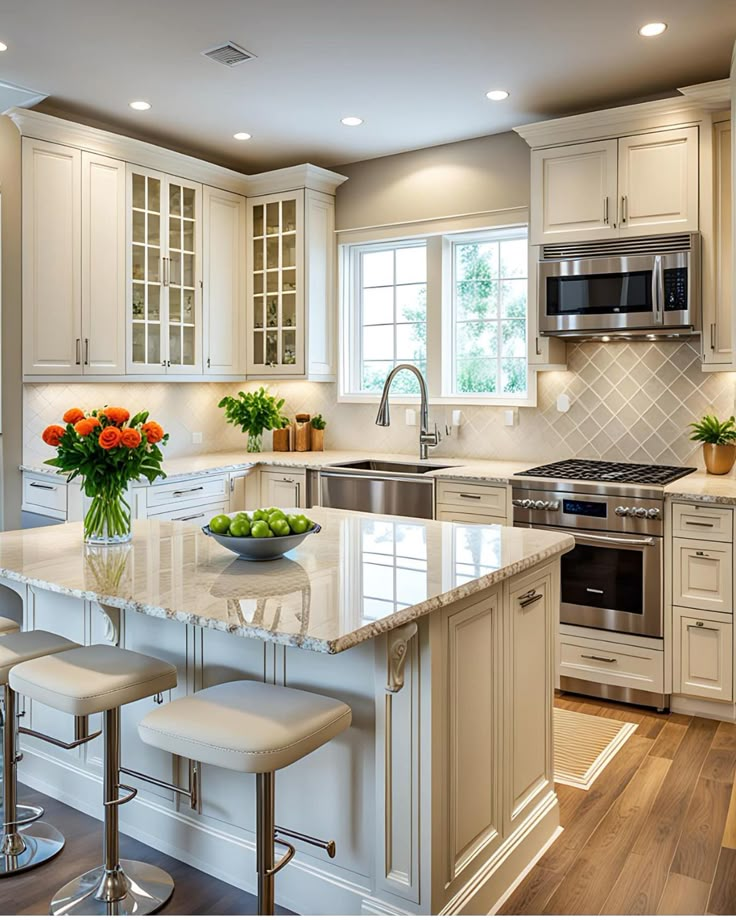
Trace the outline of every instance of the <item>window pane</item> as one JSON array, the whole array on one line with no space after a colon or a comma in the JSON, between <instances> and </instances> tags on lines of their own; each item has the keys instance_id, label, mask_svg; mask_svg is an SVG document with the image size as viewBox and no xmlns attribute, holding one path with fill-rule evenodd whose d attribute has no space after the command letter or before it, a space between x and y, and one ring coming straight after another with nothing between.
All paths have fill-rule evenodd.
<instances>
[{"instance_id":1,"label":"window pane","mask_svg":"<svg viewBox=\"0 0 736 920\"><path fill-rule=\"evenodd\" d=\"M419 385L415 375L408 371L402 371L393 379L391 392L397 394L408 394L415 395L419 393ZM426 378L426 360L413 360L411 363L415 364Z\"/></svg>"},{"instance_id":2,"label":"window pane","mask_svg":"<svg viewBox=\"0 0 736 920\"><path fill-rule=\"evenodd\" d=\"M390 285L394 283L393 250L385 250L387 251L369 252L364 253L362 259L362 283L364 287Z\"/></svg>"},{"instance_id":3,"label":"window pane","mask_svg":"<svg viewBox=\"0 0 736 920\"><path fill-rule=\"evenodd\" d=\"M502 388L504 393L513 394L525 394L527 386L527 370L526 359L504 359L502 362Z\"/></svg>"},{"instance_id":4,"label":"window pane","mask_svg":"<svg viewBox=\"0 0 736 920\"><path fill-rule=\"evenodd\" d=\"M414 284L412 285L404 285L396 287L396 319L399 323L403 321L414 322L426 320L426 284Z\"/></svg>"},{"instance_id":5,"label":"window pane","mask_svg":"<svg viewBox=\"0 0 736 920\"><path fill-rule=\"evenodd\" d=\"M457 280L484 280L498 277L499 269L499 244L495 242L475 242L471 243L456 244L456 250L455 272Z\"/></svg>"},{"instance_id":6,"label":"window pane","mask_svg":"<svg viewBox=\"0 0 736 920\"><path fill-rule=\"evenodd\" d=\"M370 325L393 322L394 316L394 287L378 287L366 289L363 295L363 324Z\"/></svg>"},{"instance_id":7,"label":"window pane","mask_svg":"<svg viewBox=\"0 0 736 920\"><path fill-rule=\"evenodd\" d=\"M411 363L424 358L426 354L426 323L416 324L397 324L396 329L396 357L398 361L407 361Z\"/></svg>"},{"instance_id":8,"label":"window pane","mask_svg":"<svg viewBox=\"0 0 736 920\"><path fill-rule=\"evenodd\" d=\"M497 383L496 379L497 365L495 361L491 362L486 358L480 358L458 359L456 367L456 389L458 393L497 393Z\"/></svg>"},{"instance_id":9,"label":"window pane","mask_svg":"<svg viewBox=\"0 0 736 920\"><path fill-rule=\"evenodd\" d=\"M457 325L456 353L458 358L467 358L479 356L494 358L498 357L498 324L494 322L489 323L475 322L463 322Z\"/></svg>"},{"instance_id":10,"label":"window pane","mask_svg":"<svg viewBox=\"0 0 736 920\"><path fill-rule=\"evenodd\" d=\"M363 337L363 356L365 361L376 360L388 360L393 361L394 353L394 344L393 339L394 333L394 329L393 325L381 325L379 326L368 326L364 328Z\"/></svg>"},{"instance_id":11,"label":"window pane","mask_svg":"<svg viewBox=\"0 0 736 920\"><path fill-rule=\"evenodd\" d=\"M381 392L386 378L394 365L394 361L363 361L362 373L361 389L370 392Z\"/></svg>"},{"instance_id":12,"label":"window pane","mask_svg":"<svg viewBox=\"0 0 736 920\"><path fill-rule=\"evenodd\" d=\"M521 280L502 281L501 296L502 312L503 316L508 317L522 318L526 317L527 301L527 279Z\"/></svg>"},{"instance_id":13,"label":"window pane","mask_svg":"<svg viewBox=\"0 0 736 920\"><path fill-rule=\"evenodd\" d=\"M511 320L502 322L501 326L502 340L502 353L504 357L523 358L526 354L526 324L524 320Z\"/></svg>"},{"instance_id":14,"label":"window pane","mask_svg":"<svg viewBox=\"0 0 736 920\"><path fill-rule=\"evenodd\" d=\"M529 253L527 239L504 240L500 242L500 273L502 278L526 278L528 270L528 257Z\"/></svg>"},{"instance_id":15,"label":"window pane","mask_svg":"<svg viewBox=\"0 0 736 920\"><path fill-rule=\"evenodd\" d=\"M396 249L396 284L422 282L426 277L426 246L402 248Z\"/></svg>"},{"instance_id":16,"label":"window pane","mask_svg":"<svg viewBox=\"0 0 736 920\"><path fill-rule=\"evenodd\" d=\"M461 281L457 284L456 295L456 307L457 319L489 319L496 318L498 311L498 282L489 280L483 281Z\"/></svg>"}]
</instances>

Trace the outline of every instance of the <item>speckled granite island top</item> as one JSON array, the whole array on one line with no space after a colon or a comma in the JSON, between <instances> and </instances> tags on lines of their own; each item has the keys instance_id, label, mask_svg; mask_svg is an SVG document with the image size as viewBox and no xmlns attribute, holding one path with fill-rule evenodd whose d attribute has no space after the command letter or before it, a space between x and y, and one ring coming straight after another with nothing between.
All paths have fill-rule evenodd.
<instances>
[{"instance_id":1,"label":"speckled granite island top","mask_svg":"<svg viewBox=\"0 0 736 920\"><path fill-rule=\"evenodd\" d=\"M572 536L530 529L471 525L372 515L320 508L312 512L323 528L279 561L252 564L236 557L189 523L143 520L134 522L133 543L116 547L85 547L79 522L52 527L0 533L0 576L42 589L233 634L328 653L340 652L491 586L574 547Z\"/></svg>"}]
</instances>

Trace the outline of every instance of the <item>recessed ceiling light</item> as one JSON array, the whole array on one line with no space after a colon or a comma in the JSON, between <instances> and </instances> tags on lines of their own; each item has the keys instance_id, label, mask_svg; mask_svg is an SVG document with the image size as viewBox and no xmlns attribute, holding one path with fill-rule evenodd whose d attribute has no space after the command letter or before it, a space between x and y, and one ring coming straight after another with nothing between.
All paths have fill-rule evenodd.
<instances>
[{"instance_id":1,"label":"recessed ceiling light","mask_svg":"<svg viewBox=\"0 0 736 920\"><path fill-rule=\"evenodd\" d=\"M5 43L0 41L0 52L2 52L6 51L8 47Z\"/></svg>"},{"instance_id":2,"label":"recessed ceiling light","mask_svg":"<svg viewBox=\"0 0 736 920\"><path fill-rule=\"evenodd\" d=\"M639 28L638 33L644 37L654 37L663 33L667 28L667 24L663 22L651 22L653 23L648 23Z\"/></svg>"},{"instance_id":3,"label":"recessed ceiling light","mask_svg":"<svg viewBox=\"0 0 736 920\"><path fill-rule=\"evenodd\" d=\"M235 140L243 141L251 139L251 135L246 132L238 132L233 135Z\"/></svg>"},{"instance_id":4,"label":"recessed ceiling light","mask_svg":"<svg viewBox=\"0 0 736 920\"><path fill-rule=\"evenodd\" d=\"M363 119L357 116L346 116L341 119L341 123L346 126L358 126L363 124Z\"/></svg>"},{"instance_id":5,"label":"recessed ceiling light","mask_svg":"<svg viewBox=\"0 0 736 920\"><path fill-rule=\"evenodd\" d=\"M509 92L504 90L492 90L486 93L487 98L493 101L500 101L504 100L509 97Z\"/></svg>"},{"instance_id":6,"label":"recessed ceiling light","mask_svg":"<svg viewBox=\"0 0 736 920\"><path fill-rule=\"evenodd\" d=\"M149 102L141 100L137 100L129 103L129 107L134 110L139 111L145 111L150 109L151 105Z\"/></svg>"}]
</instances>

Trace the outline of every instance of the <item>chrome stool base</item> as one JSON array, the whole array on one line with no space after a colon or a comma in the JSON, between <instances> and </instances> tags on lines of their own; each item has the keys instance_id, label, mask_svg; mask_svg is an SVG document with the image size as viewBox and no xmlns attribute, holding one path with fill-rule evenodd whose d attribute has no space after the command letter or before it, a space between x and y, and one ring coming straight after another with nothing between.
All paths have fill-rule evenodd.
<instances>
[{"instance_id":1,"label":"chrome stool base","mask_svg":"<svg viewBox=\"0 0 736 920\"><path fill-rule=\"evenodd\" d=\"M0 878L33 868L53 858L63 849L65 842L63 835L55 828L47 824L38 822L17 832L5 835L0 842Z\"/></svg>"},{"instance_id":2,"label":"chrome stool base","mask_svg":"<svg viewBox=\"0 0 736 920\"><path fill-rule=\"evenodd\" d=\"M50 915L123 916L145 915L155 913L167 903L174 891L174 882L170 875L156 866L137 861L121 860L116 870L106 872L105 867L97 867L69 882L53 896L50 907Z\"/></svg>"},{"instance_id":3,"label":"chrome stool base","mask_svg":"<svg viewBox=\"0 0 736 920\"><path fill-rule=\"evenodd\" d=\"M40 819L44 814L45 808L38 806L19 804L16 807L16 818L17 826L21 827L26 826ZM0 804L0 826L4 824L4 809Z\"/></svg>"}]
</instances>

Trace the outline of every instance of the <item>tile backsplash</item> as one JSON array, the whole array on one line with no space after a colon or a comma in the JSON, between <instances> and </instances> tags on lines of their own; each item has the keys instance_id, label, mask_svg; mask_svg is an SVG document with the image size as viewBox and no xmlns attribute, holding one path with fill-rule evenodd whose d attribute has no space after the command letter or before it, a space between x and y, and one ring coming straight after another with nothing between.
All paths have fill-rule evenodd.
<instances>
[{"instance_id":1,"label":"tile backsplash","mask_svg":"<svg viewBox=\"0 0 736 920\"><path fill-rule=\"evenodd\" d=\"M701 373L698 350L690 343L572 343L568 349L568 371L539 374L537 408L519 408L517 425L505 427L502 407L462 407L463 423L432 455L543 461L575 456L647 463L700 464L699 447L688 439L687 424L707 411L726 416L733 414L736 394L736 373ZM201 383L124 384L29 384L24 387L24 461L34 463L50 455L40 436L46 425L58 421L70 405L88 409L107 404L124 404L134 411L146 406L172 435L166 454L178 457L213 451L245 449L245 436L224 422L222 411L216 405L222 396L253 385ZM326 448L415 453L418 429L404 425L403 409L396 407L391 428L375 427L375 405L338 403L336 385L293 381L273 383L271 389L286 398L285 413L291 416L298 412L322 413L327 421ZM430 414L441 424L450 418L450 408L435 407ZM570 411L561 414L555 405L560 394L570 396ZM202 445L192 443L192 432L202 433Z\"/></svg>"}]
</instances>

